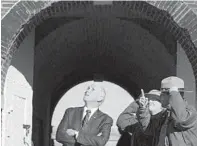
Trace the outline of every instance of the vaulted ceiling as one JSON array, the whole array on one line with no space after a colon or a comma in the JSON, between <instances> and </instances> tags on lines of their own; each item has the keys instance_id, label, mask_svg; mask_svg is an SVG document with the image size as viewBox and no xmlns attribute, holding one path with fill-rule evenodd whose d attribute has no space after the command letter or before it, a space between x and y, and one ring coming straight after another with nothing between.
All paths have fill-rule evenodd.
<instances>
[{"instance_id":1,"label":"vaulted ceiling","mask_svg":"<svg viewBox=\"0 0 197 146\"><path fill-rule=\"evenodd\" d=\"M95 79L96 76L100 76L101 80L107 80L119 84L135 97L139 94L140 88L144 88L147 91L153 88L159 88L161 79L167 76L176 74L176 42L170 33L160 26L150 21L139 19L134 19L130 20L113 17L90 17L86 18L82 17L72 18L67 19L63 17L60 18L51 19L46 21L38 27L37 26L36 30L35 65L34 78L36 82L35 86L37 90L37 96L42 97L48 92L52 91L52 104L55 105L63 93L67 91L71 87L81 82Z\"/></svg>"}]
</instances>

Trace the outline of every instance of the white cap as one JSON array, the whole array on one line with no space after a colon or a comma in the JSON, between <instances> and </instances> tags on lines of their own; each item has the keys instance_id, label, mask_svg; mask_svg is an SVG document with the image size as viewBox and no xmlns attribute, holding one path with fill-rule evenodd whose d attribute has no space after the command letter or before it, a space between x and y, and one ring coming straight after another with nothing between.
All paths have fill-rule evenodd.
<instances>
[{"instance_id":1,"label":"white cap","mask_svg":"<svg viewBox=\"0 0 197 146\"><path fill-rule=\"evenodd\" d=\"M175 87L180 88L184 88L184 81L180 78L173 76L169 77L168 77L162 80L161 83L161 89L164 88L170 88Z\"/></svg>"}]
</instances>

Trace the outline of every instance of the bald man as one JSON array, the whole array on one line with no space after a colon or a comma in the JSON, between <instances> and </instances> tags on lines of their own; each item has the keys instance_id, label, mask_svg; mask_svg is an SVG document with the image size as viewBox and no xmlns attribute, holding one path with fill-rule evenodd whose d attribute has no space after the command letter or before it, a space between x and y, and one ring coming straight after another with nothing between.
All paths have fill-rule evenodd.
<instances>
[{"instance_id":1,"label":"bald man","mask_svg":"<svg viewBox=\"0 0 197 146\"><path fill-rule=\"evenodd\" d=\"M107 142L109 139L110 134L112 125L113 125L113 121L111 117L104 113L99 110L99 108L102 104L104 102L105 96L105 91L102 87L97 84L94 83L88 87L85 93L83 98L85 105L86 106L80 107L70 108L66 110L64 116L59 125L56 136L56 140L61 143L65 146L104 146Z\"/></svg>"}]
</instances>

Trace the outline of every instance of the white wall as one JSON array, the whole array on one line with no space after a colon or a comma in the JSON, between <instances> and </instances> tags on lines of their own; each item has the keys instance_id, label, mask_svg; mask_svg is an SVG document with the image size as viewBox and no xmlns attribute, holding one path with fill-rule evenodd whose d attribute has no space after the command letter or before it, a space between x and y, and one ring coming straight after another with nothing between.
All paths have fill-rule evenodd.
<instances>
[{"instance_id":1,"label":"white wall","mask_svg":"<svg viewBox=\"0 0 197 146\"><path fill-rule=\"evenodd\" d=\"M177 46L177 76L183 79L185 83L185 89L187 90L191 90L194 92L188 93L186 91L185 96L189 104L193 105L195 108L196 104L196 90L195 79L191 65L191 64L184 51L180 45L179 43Z\"/></svg>"},{"instance_id":2,"label":"white wall","mask_svg":"<svg viewBox=\"0 0 197 146\"><path fill-rule=\"evenodd\" d=\"M12 60L11 65L8 70L6 77L4 92L4 98L3 119L3 141L2 145L5 146L20 146L24 145L24 139L27 143L31 144L31 139L32 117L32 97L33 93L32 89L33 79L33 75L34 53L34 38L35 34L33 30L25 39L14 56ZM26 129L25 131L22 124L30 125L29 133L26 133Z\"/></svg>"},{"instance_id":3,"label":"white wall","mask_svg":"<svg viewBox=\"0 0 197 146\"><path fill-rule=\"evenodd\" d=\"M106 113L112 117L114 121L113 125L110 140L112 140L108 142L108 146L115 146L120 136L118 130L117 131L116 121L121 112L132 102L133 102L133 98L129 93L119 86L115 84L108 82L101 82L102 86L105 88L106 92L106 96L105 101L101 107L100 108L102 111ZM61 99L57 105L53 114L52 122L52 126L54 126L52 137L54 140L57 126L58 126L60 121L62 118L65 111L68 107L74 107L83 106L84 104L83 99L84 91L86 90L87 86L91 84L93 82L91 81L83 83L82 83L70 89ZM56 143L56 146L58 146L61 144Z\"/></svg>"}]
</instances>

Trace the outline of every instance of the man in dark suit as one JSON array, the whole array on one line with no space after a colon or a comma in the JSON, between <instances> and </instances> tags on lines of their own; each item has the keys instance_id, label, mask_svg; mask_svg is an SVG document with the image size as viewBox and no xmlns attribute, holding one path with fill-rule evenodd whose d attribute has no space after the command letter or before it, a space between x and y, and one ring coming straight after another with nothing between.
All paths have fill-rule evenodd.
<instances>
[{"instance_id":1,"label":"man in dark suit","mask_svg":"<svg viewBox=\"0 0 197 146\"><path fill-rule=\"evenodd\" d=\"M65 146L104 146L107 142L109 139L110 134L112 125L113 125L113 121L111 117L104 113L99 110L99 106L103 103L105 96L105 90L100 86L96 84L92 84L92 85L88 87L84 95L83 101L85 102L85 106L83 107L68 108L65 113L63 118L61 121L57 130L56 136L56 140L61 143Z\"/></svg>"}]
</instances>

